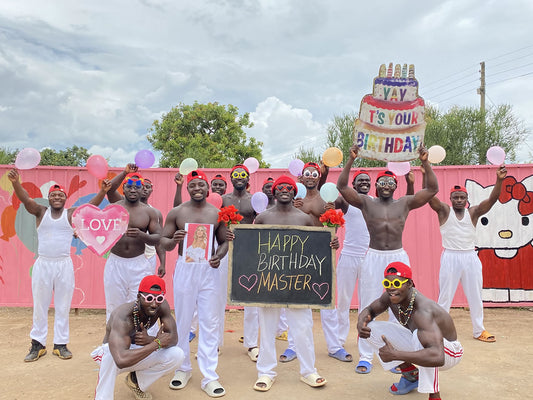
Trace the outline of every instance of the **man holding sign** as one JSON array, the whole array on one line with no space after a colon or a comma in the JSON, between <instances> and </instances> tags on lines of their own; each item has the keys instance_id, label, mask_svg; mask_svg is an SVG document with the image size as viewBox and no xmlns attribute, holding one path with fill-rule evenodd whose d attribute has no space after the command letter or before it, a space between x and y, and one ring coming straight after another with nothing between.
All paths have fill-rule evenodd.
<instances>
[{"instance_id":1,"label":"man holding sign","mask_svg":"<svg viewBox=\"0 0 533 400\"><path fill-rule=\"evenodd\" d=\"M30 350L24 361L29 362L38 360L42 356L46 354L46 341L48 330L48 309L53 295L55 308L54 335L54 348L53 353L61 359L72 359L72 354L66 346L69 341L69 312L75 284L73 264L70 255L71 242L74 231L72 224L72 215L76 208L64 209L68 194L60 184L54 184L50 187L48 196L49 207L38 204L21 185L18 171L14 169L8 173L8 177L12 184L16 195L23 204L28 212L36 217L36 223L38 239L38 257L33 266L32 279L32 290L34 307L33 316L33 325L30 335L32 342ZM110 182L104 179L100 191L88 203L97 206L101 203L110 187Z\"/></svg>"}]
</instances>

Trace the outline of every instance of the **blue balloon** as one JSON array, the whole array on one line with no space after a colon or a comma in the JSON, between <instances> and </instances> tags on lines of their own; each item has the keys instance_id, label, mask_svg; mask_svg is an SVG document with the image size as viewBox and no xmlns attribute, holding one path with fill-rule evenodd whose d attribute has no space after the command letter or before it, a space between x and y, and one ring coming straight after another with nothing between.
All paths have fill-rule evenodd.
<instances>
[{"instance_id":1,"label":"blue balloon","mask_svg":"<svg viewBox=\"0 0 533 400\"><path fill-rule=\"evenodd\" d=\"M320 191L320 195L324 201L329 202L334 202L337 198L339 194L335 184L331 182L327 182L321 187Z\"/></svg>"},{"instance_id":2,"label":"blue balloon","mask_svg":"<svg viewBox=\"0 0 533 400\"><path fill-rule=\"evenodd\" d=\"M305 186L301 183L299 182L297 183L296 183L298 191L297 196L296 194L295 198L305 198L306 194L307 191Z\"/></svg>"}]
</instances>

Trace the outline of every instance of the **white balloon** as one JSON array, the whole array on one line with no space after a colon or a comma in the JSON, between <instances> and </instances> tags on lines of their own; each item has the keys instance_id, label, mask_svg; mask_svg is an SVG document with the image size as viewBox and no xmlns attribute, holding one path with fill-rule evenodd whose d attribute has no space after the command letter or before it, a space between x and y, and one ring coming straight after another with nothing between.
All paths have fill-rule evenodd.
<instances>
[{"instance_id":1,"label":"white balloon","mask_svg":"<svg viewBox=\"0 0 533 400\"><path fill-rule=\"evenodd\" d=\"M409 173L411 167L409 161L404 161L406 162L388 162L387 167L387 169L391 171L398 176L402 176L407 174L408 173Z\"/></svg>"},{"instance_id":2,"label":"white balloon","mask_svg":"<svg viewBox=\"0 0 533 400\"><path fill-rule=\"evenodd\" d=\"M436 145L432 146L428 149L428 161L432 163L438 163L442 162L445 158L446 156L446 152L445 150L442 146Z\"/></svg>"},{"instance_id":3,"label":"white balloon","mask_svg":"<svg viewBox=\"0 0 533 400\"><path fill-rule=\"evenodd\" d=\"M491 146L487 151L486 155L487 159L491 164L496 165L500 165L504 164L506 155L504 149L498 146Z\"/></svg>"}]
</instances>

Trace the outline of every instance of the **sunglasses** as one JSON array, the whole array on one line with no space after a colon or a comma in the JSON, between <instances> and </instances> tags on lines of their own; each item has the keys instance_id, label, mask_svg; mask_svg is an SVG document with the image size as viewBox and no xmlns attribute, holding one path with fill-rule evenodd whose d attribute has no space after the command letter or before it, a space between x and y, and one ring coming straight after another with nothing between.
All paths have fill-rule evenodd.
<instances>
[{"instance_id":1,"label":"sunglasses","mask_svg":"<svg viewBox=\"0 0 533 400\"><path fill-rule=\"evenodd\" d=\"M318 178L321 175L316 170L312 172L308 170L307 170L303 172L303 176L306 177Z\"/></svg>"},{"instance_id":2,"label":"sunglasses","mask_svg":"<svg viewBox=\"0 0 533 400\"><path fill-rule=\"evenodd\" d=\"M289 192L293 190L294 188L294 186L290 184L280 184L276 186L276 190L278 190L282 192Z\"/></svg>"},{"instance_id":3,"label":"sunglasses","mask_svg":"<svg viewBox=\"0 0 533 400\"><path fill-rule=\"evenodd\" d=\"M130 186L135 186L140 187L144 184L143 183L140 179L128 179L126 182L126 184Z\"/></svg>"},{"instance_id":4,"label":"sunglasses","mask_svg":"<svg viewBox=\"0 0 533 400\"><path fill-rule=\"evenodd\" d=\"M389 187L396 188L397 186L396 182L392 179L386 179L388 180L383 179L381 181L380 179L377 183L378 186L383 187L387 186Z\"/></svg>"},{"instance_id":5,"label":"sunglasses","mask_svg":"<svg viewBox=\"0 0 533 400\"><path fill-rule=\"evenodd\" d=\"M407 279L406 279L402 281L399 279L397 278L392 281L388 280L389 279L384 279L382 282L383 287L387 289L391 287L392 286L395 288L400 288L409 280Z\"/></svg>"},{"instance_id":6,"label":"sunglasses","mask_svg":"<svg viewBox=\"0 0 533 400\"><path fill-rule=\"evenodd\" d=\"M156 296L152 294L149 294L145 295L142 293L139 294L144 298L144 300L149 303L150 303L154 301L155 300L158 304L162 303L165 299L165 296L162 294Z\"/></svg>"},{"instance_id":7,"label":"sunglasses","mask_svg":"<svg viewBox=\"0 0 533 400\"><path fill-rule=\"evenodd\" d=\"M234 171L231 175L232 178L237 179L241 178L244 179L248 177L249 176L247 172L245 171L240 172L236 171Z\"/></svg>"}]
</instances>

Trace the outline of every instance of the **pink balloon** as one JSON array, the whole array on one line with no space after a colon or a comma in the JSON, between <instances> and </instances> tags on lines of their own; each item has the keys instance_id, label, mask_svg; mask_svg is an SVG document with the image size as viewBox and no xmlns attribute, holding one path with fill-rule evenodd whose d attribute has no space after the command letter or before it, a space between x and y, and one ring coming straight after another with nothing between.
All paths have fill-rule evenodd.
<instances>
[{"instance_id":1,"label":"pink balloon","mask_svg":"<svg viewBox=\"0 0 533 400\"><path fill-rule=\"evenodd\" d=\"M304 162L298 159L293 159L289 164L288 168L291 175L296 176L300 176L302 173L303 168L305 164L304 163Z\"/></svg>"},{"instance_id":2,"label":"pink balloon","mask_svg":"<svg viewBox=\"0 0 533 400\"><path fill-rule=\"evenodd\" d=\"M250 173L254 173L258 170L259 166L259 162L256 158L252 157L248 157L244 162L243 165L247 167Z\"/></svg>"},{"instance_id":3,"label":"pink balloon","mask_svg":"<svg viewBox=\"0 0 533 400\"><path fill-rule=\"evenodd\" d=\"M207 196L206 201L210 204L211 204L217 208L221 209L219 208L222 206L223 200L221 196L218 193L210 192L208 198Z\"/></svg>"},{"instance_id":4,"label":"pink balloon","mask_svg":"<svg viewBox=\"0 0 533 400\"><path fill-rule=\"evenodd\" d=\"M387 169L391 171L398 176L402 176L407 174L408 173L409 173L411 167L409 162L407 161L405 162L388 162L387 167Z\"/></svg>"},{"instance_id":5,"label":"pink balloon","mask_svg":"<svg viewBox=\"0 0 533 400\"><path fill-rule=\"evenodd\" d=\"M487 159L491 164L496 165L500 165L504 164L506 155L504 149L498 146L491 146L487 151L486 155Z\"/></svg>"},{"instance_id":6,"label":"pink balloon","mask_svg":"<svg viewBox=\"0 0 533 400\"><path fill-rule=\"evenodd\" d=\"M16 168L23 170L31 169L36 167L40 163L41 157L39 151L33 148L24 148L18 153L16 158L15 163Z\"/></svg>"},{"instance_id":7,"label":"pink balloon","mask_svg":"<svg viewBox=\"0 0 533 400\"><path fill-rule=\"evenodd\" d=\"M153 165L155 161L155 157L153 153L149 150L143 149L145 150L141 150L136 154L135 159L135 164L140 168L149 168Z\"/></svg>"},{"instance_id":8,"label":"pink balloon","mask_svg":"<svg viewBox=\"0 0 533 400\"><path fill-rule=\"evenodd\" d=\"M265 211L268 205L268 199L267 195L262 192L257 192L252 195L251 202L253 209L258 213Z\"/></svg>"},{"instance_id":9,"label":"pink balloon","mask_svg":"<svg viewBox=\"0 0 533 400\"><path fill-rule=\"evenodd\" d=\"M91 155L87 161L86 165L89 173L99 179L106 179L108 171L108 166L107 162L103 156L99 155Z\"/></svg>"}]
</instances>

